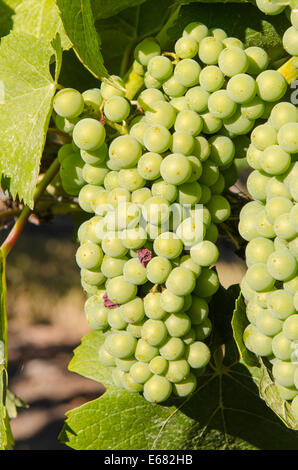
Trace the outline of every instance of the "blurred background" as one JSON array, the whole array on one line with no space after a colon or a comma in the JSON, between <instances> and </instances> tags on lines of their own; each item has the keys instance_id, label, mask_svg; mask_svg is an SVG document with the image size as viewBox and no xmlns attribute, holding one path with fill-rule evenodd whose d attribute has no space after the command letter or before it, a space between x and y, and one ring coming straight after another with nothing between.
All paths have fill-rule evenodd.
<instances>
[{"instance_id":1,"label":"blurred background","mask_svg":"<svg viewBox=\"0 0 298 470\"><path fill-rule=\"evenodd\" d=\"M7 284L8 296L7 300L9 343L8 361L9 365L9 389L22 399L27 405L11 423L13 435L16 441L15 450L68 450L69 448L59 443L58 439L67 411L99 396L104 392L104 386L69 371L68 366L74 350L80 343L81 338L90 330L85 319L83 307L85 296L81 287L79 271L75 262L75 252L78 246L74 240L74 225L71 216L60 216L49 222L38 225L28 223L25 230L18 240L7 261ZM225 238L219 238L220 257L217 267L221 283L225 287L240 282L245 270L244 262L236 255L233 243ZM239 180L236 185L238 190L242 184Z\"/></svg>"}]
</instances>

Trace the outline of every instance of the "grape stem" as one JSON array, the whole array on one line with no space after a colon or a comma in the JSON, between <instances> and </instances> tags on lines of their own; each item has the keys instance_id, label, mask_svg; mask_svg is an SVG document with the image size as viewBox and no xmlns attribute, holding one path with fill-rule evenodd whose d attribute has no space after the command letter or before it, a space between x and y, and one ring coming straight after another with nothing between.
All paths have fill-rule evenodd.
<instances>
[{"instance_id":1,"label":"grape stem","mask_svg":"<svg viewBox=\"0 0 298 470\"><path fill-rule=\"evenodd\" d=\"M11 230L7 237L4 241L0 249L2 254L3 258L7 257L23 230L31 213L34 211L26 205L21 212L20 215ZM60 167L60 163L57 157L47 170L39 184L36 187L34 197L34 207L46 189L48 185L58 172Z\"/></svg>"}]
</instances>

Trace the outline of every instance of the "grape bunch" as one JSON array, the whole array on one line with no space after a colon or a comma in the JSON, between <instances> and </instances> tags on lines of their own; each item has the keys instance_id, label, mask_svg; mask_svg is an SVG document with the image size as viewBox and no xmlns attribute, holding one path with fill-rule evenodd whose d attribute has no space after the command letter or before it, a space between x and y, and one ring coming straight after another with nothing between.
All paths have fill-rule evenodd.
<instances>
[{"instance_id":1,"label":"grape bunch","mask_svg":"<svg viewBox=\"0 0 298 470\"><path fill-rule=\"evenodd\" d=\"M124 80L114 75L110 81L103 81L100 88L87 90L83 93L69 88L59 90L54 99L54 116L57 127L72 136L72 142L62 146L58 154L61 164L60 174L65 191L78 197L79 206L90 216L78 229L79 248L76 253L76 261L81 271L81 283L87 295L85 314L91 328L103 331L106 340L98 353L101 364L112 367L113 380L117 386L132 392L142 392L147 401L159 403L167 400L172 393L179 397L186 397L196 389L197 377L203 374L211 356L208 340L213 327L209 318L209 303L219 287L219 279L213 267L218 258L218 225L229 218L231 210L229 200L222 193L236 182L237 174L234 158L243 156L244 136L252 130L257 119L266 117L274 102L281 99L287 88L286 79L277 71L268 69L268 54L259 47L244 48L243 43L219 28L210 30L203 24L196 22L188 25L175 43L174 52L162 53L159 44L154 39L145 39L135 49L133 66L144 79L144 86L134 102L127 99Z\"/></svg>"},{"instance_id":2,"label":"grape bunch","mask_svg":"<svg viewBox=\"0 0 298 470\"><path fill-rule=\"evenodd\" d=\"M244 340L246 347L257 355L266 357L272 363L272 372L279 394L283 399L292 401L292 413L298 420L298 262L298 164L297 160L298 148L298 109L290 102L280 102L274 106L267 122L256 127L251 134L251 143L247 153L247 159L253 170L247 179L247 188L253 200L247 203L240 212L239 233L248 243L246 247L246 263L248 268L242 282L242 292L247 302L247 316L249 323L244 333Z\"/></svg>"}]
</instances>

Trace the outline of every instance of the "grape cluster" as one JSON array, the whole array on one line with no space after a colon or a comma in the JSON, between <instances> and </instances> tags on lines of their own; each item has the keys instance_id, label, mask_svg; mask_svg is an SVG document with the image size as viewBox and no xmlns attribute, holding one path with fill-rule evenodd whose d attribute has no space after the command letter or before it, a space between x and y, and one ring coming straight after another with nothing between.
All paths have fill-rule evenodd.
<instances>
[{"instance_id":1,"label":"grape cluster","mask_svg":"<svg viewBox=\"0 0 298 470\"><path fill-rule=\"evenodd\" d=\"M293 415L298 419L298 265L298 164L297 160L298 148L298 110L292 103L280 102L274 106L267 122L256 127L251 134L251 143L247 153L247 159L253 170L247 179L247 188L253 200L247 203L240 212L239 233L248 243L246 247L246 262L248 268L241 285L243 295L247 301L247 317L250 322L244 333L244 340L246 347L257 355L267 357L272 364L272 374L281 397L286 400L292 400Z\"/></svg>"},{"instance_id":2,"label":"grape cluster","mask_svg":"<svg viewBox=\"0 0 298 470\"><path fill-rule=\"evenodd\" d=\"M203 373L210 359L210 351L206 342L212 330L209 314L209 303L219 286L217 274L212 268L218 258L218 225L230 217L230 203L221 193L237 180L234 158L240 156L242 139L254 126L256 119L266 116L267 107L284 95L288 84L279 72L267 69L268 57L265 51L257 46L244 49L243 43L218 28L209 31L205 25L197 22L189 24L175 44L174 53L162 53L159 44L151 39L145 39L136 47L134 67L144 78L144 88L139 94L135 103L127 100L124 83L120 77L112 76L113 82L103 81L100 89L87 90L83 93L68 88L58 91L53 102L57 128L72 135L72 143L64 145L59 152L61 167L60 173L64 189L77 197L81 208L91 216L78 229L79 246L75 258L81 271L81 283L88 296L85 305L86 318L91 328L104 331L105 341L99 352L100 363L111 367L115 384L131 392L141 392L149 402L163 402L173 393L181 398L195 391L198 376ZM114 137L108 130L114 127L123 131Z\"/></svg>"}]
</instances>

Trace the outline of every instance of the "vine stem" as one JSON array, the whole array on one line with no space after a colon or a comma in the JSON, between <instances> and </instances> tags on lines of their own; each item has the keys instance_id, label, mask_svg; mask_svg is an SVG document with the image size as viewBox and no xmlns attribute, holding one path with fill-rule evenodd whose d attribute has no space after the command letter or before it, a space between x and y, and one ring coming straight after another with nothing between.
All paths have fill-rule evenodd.
<instances>
[{"instance_id":1,"label":"vine stem","mask_svg":"<svg viewBox=\"0 0 298 470\"><path fill-rule=\"evenodd\" d=\"M15 244L23 230L32 211L34 211L27 206L25 206L21 212L21 213L1 247L1 252L3 257L6 258ZM59 170L60 163L57 157L47 170L39 184L37 185L34 196L34 206L42 195L53 178L55 177Z\"/></svg>"}]
</instances>

